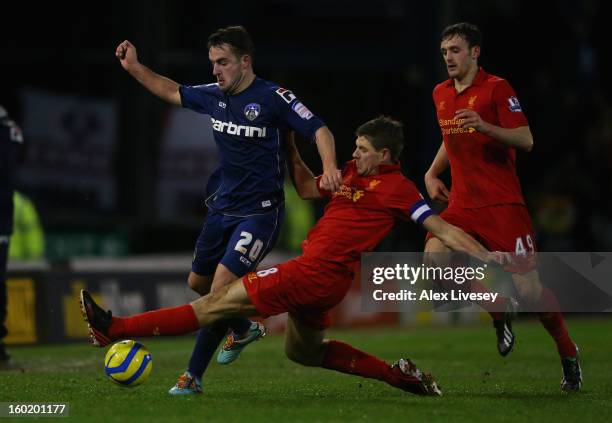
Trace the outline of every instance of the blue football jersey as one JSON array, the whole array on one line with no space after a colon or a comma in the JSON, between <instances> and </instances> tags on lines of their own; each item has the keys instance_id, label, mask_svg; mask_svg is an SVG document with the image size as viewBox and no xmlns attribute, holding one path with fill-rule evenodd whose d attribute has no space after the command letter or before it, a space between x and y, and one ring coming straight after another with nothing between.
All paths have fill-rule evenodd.
<instances>
[{"instance_id":1,"label":"blue football jersey","mask_svg":"<svg viewBox=\"0 0 612 423\"><path fill-rule=\"evenodd\" d=\"M267 212L284 203L283 187L284 183L285 153L284 141L287 131L293 129L308 140L314 140L316 131L325 124L295 97L292 92L266 80L257 77L246 90L234 95L227 95L220 90L217 84L180 87L182 106L211 116L214 138L220 152L220 169L214 175L217 180L212 185L217 187L207 199L206 203L209 208L228 215L243 216Z\"/></svg>"}]
</instances>

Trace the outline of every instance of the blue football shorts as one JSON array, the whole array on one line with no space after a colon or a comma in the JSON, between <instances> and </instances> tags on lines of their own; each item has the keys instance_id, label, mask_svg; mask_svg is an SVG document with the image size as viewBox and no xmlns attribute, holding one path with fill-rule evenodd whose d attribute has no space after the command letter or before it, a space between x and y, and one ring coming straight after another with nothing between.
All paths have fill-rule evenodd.
<instances>
[{"instance_id":1,"label":"blue football shorts","mask_svg":"<svg viewBox=\"0 0 612 423\"><path fill-rule=\"evenodd\" d=\"M196 242L192 267L192 271L201 276L210 276L214 275L218 263L222 263L238 277L256 269L258 264L274 246L277 241L284 218L285 208L281 206L264 214L245 217L228 216L209 210L201 232Z\"/></svg>"}]
</instances>

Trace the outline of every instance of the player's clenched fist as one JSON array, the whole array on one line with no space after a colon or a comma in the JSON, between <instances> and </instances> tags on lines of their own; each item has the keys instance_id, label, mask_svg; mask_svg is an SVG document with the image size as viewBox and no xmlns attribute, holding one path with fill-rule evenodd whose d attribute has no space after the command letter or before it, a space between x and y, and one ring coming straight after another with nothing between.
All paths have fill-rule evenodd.
<instances>
[{"instance_id":1,"label":"player's clenched fist","mask_svg":"<svg viewBox=\"0 0 612 423\"><path fill-rule=\"evenodd\" d=\"M137 52L135 46L131 44L128 40L121 42L116 49L116 56L119 60L121 64L124 69L129 70L129 67L137 63L138 63Z\"/></svg>"},{"instance_id":2,"label":"player's clenched fist","mask_svg":"<svg viewBox=\"0 0 612 423\"><path fill-rule=\"evenodd\" d=\"M425 174L425 185L428 193L431 199L435 201L443 202L445 203L449 201L449 192L446 186L443 181L436 177Z\"/></svg>"},{"instance_id":3,"label":"player's clenched fist","mask_svg":"<svg viewBox=\"0 0 612 423\"><path fill-rule=\"evenodd\" d=\"M480 132L486 132L488 128L488 123L484 121L478 113L473 110L467 109L458 109L455 113L455 118L462 122L458 125L463 128L473 128Z\"/></svg>"},{"instance_id":4,"label":"player's clenched fist","mask_svg":"<svg viewBox=\"0 0 612 423\"><path fill-rule=\"evenodd\" d=\"M341 170L335 169L335 165L334 168L331 167L324 172L321 179L320 185L322 189L332 192L336 192L340 187L342 181Z\"/></svg>"}]
</instances>

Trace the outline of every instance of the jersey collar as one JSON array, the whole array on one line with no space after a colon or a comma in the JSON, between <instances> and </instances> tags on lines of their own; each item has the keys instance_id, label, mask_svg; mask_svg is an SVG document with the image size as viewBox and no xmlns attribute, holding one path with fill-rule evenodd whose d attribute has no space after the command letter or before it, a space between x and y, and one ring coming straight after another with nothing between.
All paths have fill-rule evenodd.
<instances>
[{"instance_id":1,"label":"jersey collar","mask_svg":"<svg viewBox=\"0 0 612 423\"><path fill-rule=\"evenodd\" d=\"M378 167L378 174L394 173L399 172L401 167L399 163L396 163L392 164L380 164Z\"/></svg>"},{"instance_id":2,"label":"jersey collar","mask_svg":"<svg viewBox=\"0 0 612 423\"><path fill-rule=\"evenodd\" d=\"M487 72L481 67L479 67L479 70L472 83L470 86L479 86L483 84L489 76ZM450 87L454 88L454 82L452 78L451 78L446 81L445 85L450 88Z\"/></svg>"},{"instance_id":3,"label":"jersey collar","mask_svg":"<svg viewBox=\"0 0 612 423\"><path fill-rule=\"evenodd\" d=\"M483 84L487 79L488 75L485 70L481 67L480 67L478 72L472 84L474 86L479 86Z\"/></svg>"},{"instance_id":4,"label":"jersey collar","mask_svg":"<svg viewBox=\"0 0 612 423\"><path fill-rule=\"evenodd\" d=\"M390 173L396 173L401 171L401 167L399 161L392 164L378 164L378 173L375 175L369 175L375 177L378 175ZM347 163L349 167L356 173L357 169L356 162L356 158Z\"/></svg>"}]
</instances>

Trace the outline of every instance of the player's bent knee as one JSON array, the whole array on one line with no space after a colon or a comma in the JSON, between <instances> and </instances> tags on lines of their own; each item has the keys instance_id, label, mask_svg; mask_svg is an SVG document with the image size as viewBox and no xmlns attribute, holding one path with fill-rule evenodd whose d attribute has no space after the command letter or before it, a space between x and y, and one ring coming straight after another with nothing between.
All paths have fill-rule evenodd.
<instances>
[{"instance_id":1,"label":"player's bent knee","mask_svg":"<svg viewBox=\"0 0 612 423\"><path fill-rule=\"evenodd\" d=\"M532 305L536 305L539 299L541 290L540 286L536 286L529 284L517 284L516 287L518 293L522 301L528 304Z\"/></svg>"},{"instance_id":2,"label":"player's bent knee","mask_svg":"<svg viewBox=\"0 0 612 423\"><path fill-rule=\"evenodd\" d=\"M321 361L317 354L311 351L307 351L288 347L285 349L285 353L288 359L298 364L305 366L313 367L317 367L321 365Z\"/></svg>"},{"instance_id":3,"label":"player's bent knee","mask_svg":"<svg viewBox=\"0 0 612 423\"><path fill-rule=\"evenodd\" d=\"M532 307L537 305L540 299L542 290L542 286L537 276L533 274L524 274L526 275L515 274L513 277L515 287L519 296L524 304Z\"/></svg>"},{"instance_id":4,"label":"player's bent knee","mask_svg":"<svg viewBox=\"0 0 612 423\"><path fill-rule=\"evenodd\" d=\"M229 285L230 284L236 279L235 275L233 278L227 278L220 280L219 279L215 278L211 285L210 292L213 293L218 291L222 288Z\"/></svg>"},{"instance_id":5,"label":"player's bent knee","mask_svg":"<svg viewBox=\"0 0 612 423\"><path fill-rule=\"evenodd\" d=\"M191 303L197 318L201 326L210 324L222 319L225 315L224 312L228 307L224 304L226 297L228 287L224 287L216 292L205 295Z\"/></svg>"},{"instance_id":6,"label":"player's bent knee","mask_svg":"<svg viewBox=\"0 0 612 423\"><path fill-rule=\"evenodd\" d=\"M206 290L205 290L203 285L197 281L194 280L190 278L188 280L188 285L191 290L197 293L202 296L207 294Z\"/></svg>"},{"instance_id":7,"label":"player's bent knee","mask_svg":"<svg viewBox=\"0 0 612 423\"><path fill-rule=\"evenodd\" d=\"M209 292L214 292L218 290L222 287L226 286L234 282L235 280L240 278L227 267L223 264L219 263L213 278L211 287Z\"/></svg>"},{"instance_id":8,"label":"player's bent knee","mask_svg":"<svg viewBox=\"0 0 612 423\"><path fill-rule=\"evenodd\" d=\"M307 345L303 343L295 343L290 341L285 343L285 353L288 359L299 364L306 366L313 366L318 367L322 364L326 346L322 343L315 343Z\"/></svg>"},{"instance_id":9,"label":"player's bent knee","mask_svg":"<svg viewBox=\"0 0 612 423\"><path fill-rule=\"evenodd\" d=\"M254 306L251 302L240 278L232 283L221 287L215 291L210 293L191 303L201 326L213 323L220 320L236 317L248 317L256 314L256 310Z\"/></svg>"},{"instance_id":10,"label":"player's bent knee","mask_svg":"<svg viewBox=\"0 0 612 423\"><path fill-rule=\"evenodd\" d=\"M191 272L188 278L188 284L189 288L197 293L202 296L208 294L210 290L211 284L210 277L202 276L196 274Z\"/></svg>"},{"instance_id":11,"label":"player's bent knee","mask_svg":"<svg viewBox=\"0 0 612 423\"><path fill-rule=\"evenodd\" d=\"M302 355L297 351L291 348L287 347L285 349L285 354L288 359L296 363L301 364L302 364L303 358L302 360Z\"/></svg>"}]
</instances>

